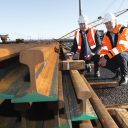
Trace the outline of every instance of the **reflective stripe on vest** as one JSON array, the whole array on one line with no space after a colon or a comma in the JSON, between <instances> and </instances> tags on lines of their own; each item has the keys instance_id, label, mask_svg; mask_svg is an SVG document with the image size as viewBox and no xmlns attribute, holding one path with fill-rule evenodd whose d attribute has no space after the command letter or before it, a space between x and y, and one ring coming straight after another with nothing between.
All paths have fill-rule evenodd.
<instances>
[{"instance_id":1,"label":"reflective stripe on vest","mask_svg":"<svg viewBox=\"0 0 128 128\"><path fill-rule=\"evenodd\" d=\"M96 30L92 28L89 28L87 35L88 42L91 49L94 49L96 47L95 40L95 36Z\"/></svg>"},{"instance_id":2,"label":"reflective stripe on vest","mask_svg":"<svg viewBox=\"0 0 128 128\"><path fill-rule=\"evenodd\" d=\"M81 49L82 37L80 33L78 32L80 31L76 31L75 34L76 39L78 47L77 52L80 54Z\"/></svg>"},{"instance_id":3,"label":"reflective stripe on vest","mask_svg":"<svg viewBox=\"0 0 128 128\"><path fill-rule=\"evenodd\" d=\"M121 35L120 31L122 27L120 24L116 26L115 27L113 31L113 33L118 34L118 38L117 42L116 47L112 48L112 46L109 36L105 34L103 40L102 45L103 43L103 46L101 50L100 51L101 56L103 54L107 54L110 59L114 57L116 55L124 51L127 51L128 47L128 41L127 36L128 30L125 30L123 33L123 37L122 34ZM104 48L104 47L107 47L106 52Z\"/></svg>"},{"instance_id":4,"label":"reflective stripe on vest","mask_svg":"<svg viewBox=\"0 0 128 128\"><path fill-rule=\"evenodd\" d=\"M95 36L96 30L91 28L89 28L88 32L86 36L87 36L88 43L90 48L93 49L96 47L95 40ZM78 31L76 31L75 34L76 42L77 40L78 50L77 50L79 54L81 50L82 39L82 36L80 32Z\"/></svg>"}]
</instances>

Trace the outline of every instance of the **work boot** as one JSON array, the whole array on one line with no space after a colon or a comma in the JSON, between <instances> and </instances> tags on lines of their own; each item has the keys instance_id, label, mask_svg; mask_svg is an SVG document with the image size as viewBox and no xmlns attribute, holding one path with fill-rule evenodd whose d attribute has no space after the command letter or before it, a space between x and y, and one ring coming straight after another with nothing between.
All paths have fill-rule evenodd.
<instances>
[{"instance_id":1,"label":"work boot","mask_svg":"<svg viewBox=\"0 0 128 128\"><path fill-rule=\"evenodd\" d=\"M99 64L94 64L94 77L100 77L100 69L98 65Z\"/></svg>"},{"instance_id":2,"label":"work boot","mask_svg":"<svg viewBox=\"0 0 128 128\"><path fill-rule=\"evenodd\" d=\"M87 73L90 73L92 69L90 64L86 64L86 67Z\"/></svg>"},{"instance_id":3,"label":"work boot","mask_svg":"<svg viewBox=\"0 0 128 128\"><path fill-rule=\"evenodd\" d=\"M119 82L119 86L126 85L128 85L128 77L126 76L121 77L121 80Z\"/></svg>"},{"instance_id":4,"label":"work boot","mask_svg":"<svg viewBox=\"0 0 128 128\"><path fill-rule=\"evenodd\" d=\"M85 74L85 70L81 69L83 70L79 70L79 73L84 75Z\"/></svg>"},{"instance_id":5,"label":"work boot","mask_svg":"<svg viewBox=\"0 0 128 128\"><path fill-rule=\"evenodd\" d=\"M96 71L94 74L94 77L100 77L100 71Z\"/></svg>"},{"instance_id":6,"label":"work boot","mask_svg":"<svg viewBox=\"0 0 128 128\"><path fill-rule=\"evenodd\" d=\"M120 71L116 71L114 76L111 78L115 80L120 78Z\"/></svg>"}]
</instances>

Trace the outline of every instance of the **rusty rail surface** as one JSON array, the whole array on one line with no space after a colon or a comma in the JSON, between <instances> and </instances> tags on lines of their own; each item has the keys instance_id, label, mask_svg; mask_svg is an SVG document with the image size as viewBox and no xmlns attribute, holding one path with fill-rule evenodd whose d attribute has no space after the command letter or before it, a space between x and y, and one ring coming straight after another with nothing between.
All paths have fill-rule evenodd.
<instances>
[{"instance_id":1,"label":"rusty rail surface","mask_svg":"<svg viewBox=\"0 0 128 128\"><path fill-rule=\"evenodd\" d=\"M28 66L29 67L30 79L30 85L25 89L19 92L12 100L12 102L28 102L47 101L56 101L58 98L57 94L58 86L57 81L58 83L58 53L56 53L54 48L55 48L57 44L53 44L55 43L52 44L47 46L39 47L37 47L25 50L20 53L20 62Z\"/></svg>"},{"instance_id":2,"label":"rusty rail surface","mask_svg":"<svg viewBox=\"0 0 128 128\"><path fill-rule=\"evenodd\" d=\"M0 44L0 61L2 61L15 56L18 56L21 51L26 49L34 47L38 47L46 45L47 44L39 43L38 43L34 42L36 43L31 43L27 44L23 43L19 44Z\"/></svg>"}]
</instances>

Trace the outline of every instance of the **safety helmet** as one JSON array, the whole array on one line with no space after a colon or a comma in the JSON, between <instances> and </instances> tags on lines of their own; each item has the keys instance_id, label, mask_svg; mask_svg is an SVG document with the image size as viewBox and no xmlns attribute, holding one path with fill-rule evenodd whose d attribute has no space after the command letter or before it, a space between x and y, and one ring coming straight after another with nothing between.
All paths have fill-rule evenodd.
<instances>
[{"instance_id":1,"label":"safety helmet","mask_svg":"<svg viewBox=\"0 0 128 128\"><path fill-rule=\"evenodd\" d=\"M88 23L88 19L87 16L83 15L81 15L78 20L79 25L81 23Z\"/></svg>"},{"instance_id":2,"label":"safety helmet","mask_svg":"<svg viewBox=\"0 0 128 128\"><path fill-rule=\"evenodd\" d=\"M116 20L116 18L114 14L110 13L106 13L103 20L104 23L114 20Z\"/></svg>"}]
</instances>

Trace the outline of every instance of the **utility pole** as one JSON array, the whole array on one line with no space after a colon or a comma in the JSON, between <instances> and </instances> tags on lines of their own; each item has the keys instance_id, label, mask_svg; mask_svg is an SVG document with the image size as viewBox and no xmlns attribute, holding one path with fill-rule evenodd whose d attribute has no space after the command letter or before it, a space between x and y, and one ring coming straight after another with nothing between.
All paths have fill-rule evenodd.
<instances>
[{"instance_id":1,"label":"utility pole","mask_svg":"<svg viewBox=\"0 0 128 128\"><path fill-rule=\"evenodd\" d=\"M81 0L79 0L79 16L81 16Z\"/></svg>"}]
</instances>

